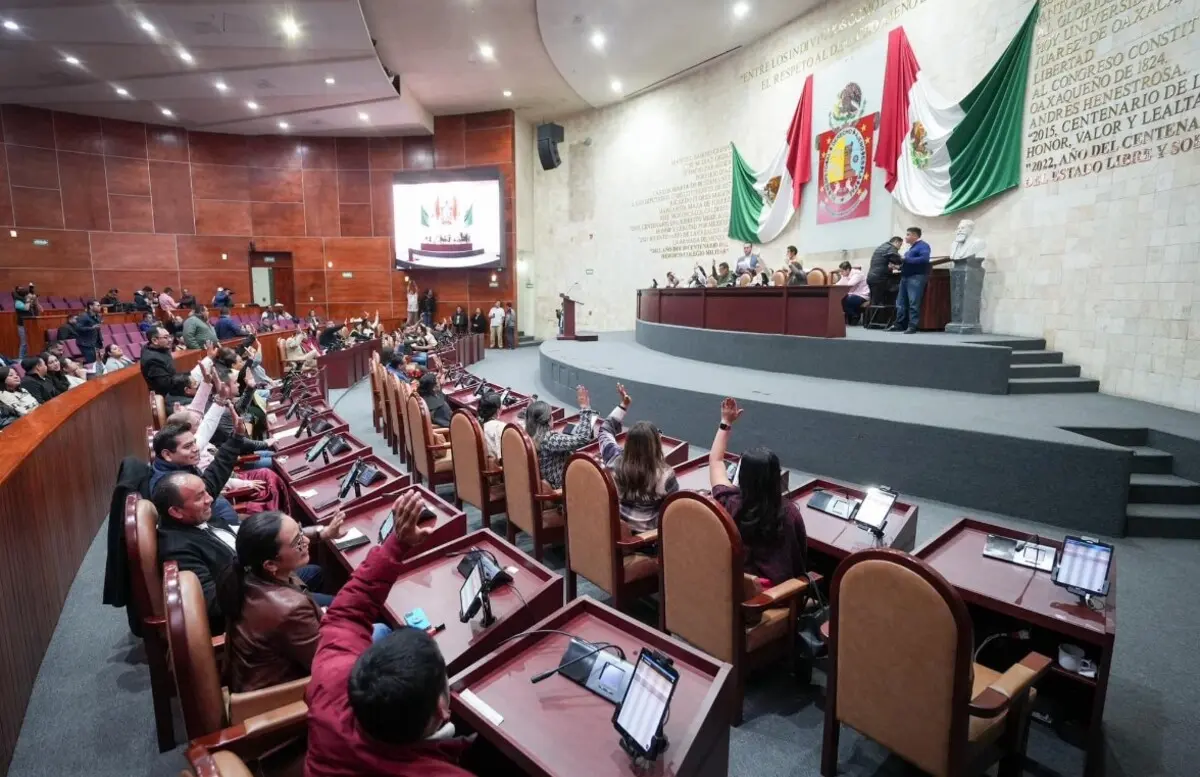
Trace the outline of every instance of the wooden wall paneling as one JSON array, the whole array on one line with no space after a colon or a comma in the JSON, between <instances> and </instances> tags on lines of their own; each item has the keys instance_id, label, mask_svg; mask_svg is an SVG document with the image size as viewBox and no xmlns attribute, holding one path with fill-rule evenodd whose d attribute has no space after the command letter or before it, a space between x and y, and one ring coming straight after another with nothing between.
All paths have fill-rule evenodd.
<instances>
[{"instance_id":1,"label":"wooden wall paneling","mask_svg":"<svg viewBox=\"0 0 1200 777\"><path fill-rule=\"evenodd\" d=\"M338 173L333 170L307 170L303 170L303 194L305 218L307 234L311 236L337 236L341 233L339 207L339 192Z\"/></svg>"},{"instance_id":2,"label":"wooden wall paneling","mask_svg":"<svg viewBox=\"0 0 1200 777\"><path fill-rule=\"evenodd\" d=\"M301 141L302 151L302 161L304 170L338 170L337 149L337 143L335 138L306 138Z\"/></svg>"},{"instance_id":3,"label":"wooden wall paneling","mask_svg":"<svg viewBox=\"0 0 1200 777\"><path fill-rule=\"evenodd\" d=\"M143 159L136 159L113 156L105 156L104 161L107 183L108 194L148 196L151 194L150 188L148 163Z\"/></svg>"},{"instance_id":4,"label":"wooden wall paneling","mask_svg":"<svg viewBox=\"0 0 1200 777\"><path fill-rule=\"evenodd\" d=\"M403 138L404 158L404 170L426 170L434 168L434 136L410 136Z\"/></svg>"},{"instance_id":5,"label":"wooden wall paneling","mask_svg":"<svg viewBox=\"0 0 1200 777\"><path fill-rule=\"evenodd\" d=\"M393 265L390 238L330 238L325 241L325 252L327 263L332 263L332 267L327 268L329 273L338 273L348 270L391 270ZM385 282L384 286L390 288L390 283Z\"/></svg>"},{"instance_id":6,"label":"wooden wall paneling","mask_svg":"<svg viewBox=\"0 0 1200 777\"><path fill-rule=\"evenodd\" d=\"M392 171L372 171L370 175L373 230L375 237L390 237L394 235L394 220L392 190L394 175Z\"/></svg>"},{"instance_id":7,"label":"wooden wall paneling","mask_svg":"<svg viewBox=\"0 0 1200 777\"><path fill-rule=\"evenodd\" d=\"M55 145L58 150L101 155L105 152L100 119L92 116L55 112L53 116Z\"/></svg>"},{"instance_id":8,"label":"wooden wall paneling","mask_svg":"<svg viewBox=\"0 0 1200 777\"><path fill-rule=\"evenodd\" d=\"M59 151L58 156L64 224L67 229L96 230L107 231L111 228L104 157L94 154ZM97 145L99 141L99 125L97 121Z\"/></svg>"},{"instance_id":9,"label":"wooden wall paneling","mask_svg":"<svg viewBox=\"0 0 1200 777\"><path fill-rule=\"evenodd\" d=\"M249 236L253 234L251 214L251 203L247 202L194 199L196 233L200 235L242 235Z\"/></svg>"},{"instance_id":10,"label":"wooden wall paneling","mask_svg":"<svg viewBox=\"0 0 1200 777\"><path fill-rule=\"evenodd\" d=\"M464 127L466 131L514 126L514 114L512 110L505 109L496 111L472 113L463 115Z\"/></svg>"},{"instance_id":11,"label":"wooden wall paneling","mask_svg":"<svg viewBox=\"0 0 1200 777\"><path fill-rule=\"evenodd\" d=\"M287 251L292 253L293 264L296 269L319 270L324 271L326 265L324 253L324 242L323 238L289 237L255 237L254 241L259 251Z\"/></svg>"},{"instance_id":12,"label":"wooden wall paneling","mask_svg":"<svg viewBox=\"0 0 1200 777\"><path fill-rule=\"evenodd\" d=\"M189 132L187 138L191 163L249 166L250 162L247 137L242 135L235 135L200 132Z\"/></svg>"},{"instance_id":13,"label":"wooden wall paneling","mask_svg":"<svg viewBox=\"0 0 1200 777\"><path fill-rule=\"evenodd\" d=\"M304 201L304 191L302 170L280 169L255 167L250 169L250 200L257 202L300 203Z\"/></svg>"},{"instance_id":14,"label":"wooden wall paneling","mask_svg":"<svg viewBox=\"0 0 1200 777\"><path fill-rule=\"evenodd\" d=\"M54 133L52 112L48 110L8 104L0 106L5 132L5 143L52 149L54 148Z\"/></svg>"},{"instance_id":15,"label":"wooden wall paneling","mask_svg":"<svg viewBox=\"0 0 1200 777\"><path fill-rule=\"evenodd\" d=\"M368 204L344 204L339 205L339 225L341 237L371 237L374 233L372 206Z\"/></svg>"},{"instance_id":16,"label":"wooden wall paneling","mask_svg":"<svg viewBox=\"0 0 1200 777\"><path fill-rule=\"evenodd\" d=\"M12 202L16 227L36 227L56 229L64 228L61 197L58 189L40 189L11 186Z\"/></svg>"},{"instance_id":17,"label":"wooden wall paneling","mask_svg":"<svg viewBox=\"0 0 1200 777\"><path fill-rule=\"evenodd\" d=\"M255 202L250 205L254 235L275 236L305 236L306 232L303 203L265 203Z\"/></svg>"},{"instance_id":18,"label":"wooden wall paneling","mask_svg":"<svg viewBox=\"0 0 1200 777\"><path fill-rule=\"evenodd\" d=\"M191 269L179 271L179 284L173 284L176 289L187 288L202 302L209 304L218 287L222 287L234 291L234 304L252 303L253 299L249 265L243 260L240 265L234 265L231 259L229 268L218 270L199 270ZM212 309L211 314L216 315L216 311Z\"/></svg>"},{"instance_id":19,"label":"wooden wall paneling","mask_svg":"<svg viewBox=\"0 0 1200 777\"><path fill-rule=\"evenodd\" d=\"M351 270L341 270L335 269L327 272L326 279L327 297L328 303L361 303L372 306L390 304L391 299L390 280L391 271ZM344 273L349 273L352 277L344 277Z\"/></svg>"},{"instance_id":20,"label":"wooden wall paneling","mask_svg":"<svg viewBox=\"0 0 1200 777\"><path fill-rule=\"evenodd\" d=\"M11 226L14 222L13 206L10 185L7 170L7 146L0 143L0 226Z\"/></svg>"},{"instance_id":21,"label":"wooden wall paneling","mask_svg":"<svg viewBox=\"0 0 1200 777\"><path fill-rule=\"evenodd\" d=\"M22 286L32 282L38 287L40 293L51 294L55 296L68 296L91 297L94 293L92 269L52 269L32 267L0 269L0 289L10 290L18 286ZM15 357L17 351L4 351L7 356Z\"/></svg>"},{"instance_id":22,"label":"wooden wall paneling","mask_svg":"<svg viewBox=\"0 0 1200 777\"><path fill-rule=\"evenodd\" d=\"M147 153L148 159L153 160L175 162L190 162L188 132L178 127L173 127L154 125L146 125Z\"/></svg>"},{"instance_id":23,"label":"wooden wall paneling","mask_svg":"<svg viewBox=\"0 0 1200 777\"><path fill-rule=\"evenodd\" d=\"M404 158L403 137L374 137L369 139L369 162L371 170L404 170Z\"/></svg>"},{"instance_id":24,"label":"wooden wall paneling","mask_svg":"<svg viewBox=\"0 0 1200 777\"><path fill-rule=\"evenodd\" d=\"M465 131L464 137L465 165L478 166L511 163L513 159L513 128L509 126Z\"/></svg>"},{"instance_id":25,"label":"wooden wall paneling","mask_svg":"<svg viewBox=\"0 0 1200 777\"><path fill-rule=\"evenodd\" d=\"M326 274L324 270L316 271L294 270L294 287L298 310L307 310L307 306L318 304L325 304L327 298L325 285L326 281Z\"/></svg>"},{"instance_id":26,"label":"wooden wall paneling","mask_svg":"<svg viewBox=\"0 0 1200 777\"><path fill-rule=\"evenodd\" d=\"M195 199L211 199L237 201L250 201L250 168L242 166L191 164L193 190Z\"/></svg>"},{"instance_id":27,"label":"wooden wall paneling","mask_svg":"<svg viewBox=\"0 0 1200 777\"><path fill-rule=\"evenodd\" d=\"M460 167L466 165L465 150L465 124L463 115L435 117L434 141L435 161L436 168L443 168Z\"/></svg>"},{"instance_id":28,"label":"wooden wall paneling","mask_svg":"<svg viewBox=\"0 0 1200 777\"><path fill-rule=\"evenodd\" d=\"M169 285L177 290L181 288L179 273L173 262L170 268L125 270L93 269L95 288L100 291L100 296L110 288L119 288L121 299L127 301L131 299L133 290L142 288L148 285L159 291Z\"/></svg>"},{"instance_id":29,"label":"wooden wall paneling","mask_svg":"<svg viewBox=\"0 0 1200 777\"><path fill-rule=\"evenodd\" d=\"M369 144L367 138L336 138L337 170L370 170L369 157Z\"/></svg>"},{"instance_id":30,"label":"wooden wall paneling","mask_svg":"<svg viewBox=\"0 0 1200 777\"><path fill-rule=\"evenodd\" d=\"M60 187L56 150L9 144L7 148L8 168L11 185L47 189L56 189Z\"/></svg>"},{"instance_id":31,"label":"wooden wall paneling","mask_svg":"<svg viewBox=\"0 0 1200 777\"><path fill-rule=\"evenodd\" d=\"M340 204L371 204L371 191L370 174L366 171L339 171L338 176L338 200Z\"/></svg>"},{"instance_id":32,"label":"wooden wall paneling","mask_svg":"<svg viewBox=\"0 0 1200 777\"><path fill-rule=\"evenodd\" d=\"M0 267L59 269L74 269L89 270L91 265L88 234L84 232L68 232L44 230L21 229L15 238L9 236L8 231L0 235ZM50 244L43 246L35 245L33 240L47 240Z\"/></svg>"},{"instance_id":33,"label":"wooden wall paneling","mask_svg":"<svg viewBox=\"0 0 1200 777\"><path fill-rule=\"evenodd\" d=\"M178 236L177 241L178 263L181 270L233 271L237 268L248 267L248 241L245 237L231 236Z\"/></svg>"},{"instance_id":34,"label":"wooden wall paneling","mask_svg":"<svg viewBox=\"0 0 1200 777\"><path fill-rule=\"evenodd\" d=\"M151 161L149 165L155 233L163 234L195 234L195 218L191 185L190 166L185 164L161 161Z\"/></svg>"},{"instance_id":35,"label":"wooden wall paneling","mask_svg":"<svg viewBox=\"0 0 1200 777\"><path fill-rule=\"evenodd\" d=\"M259 168L282 168L298 170L302 167L303 157L303 142L297 139L274 135L247 136L245 150L245 162L227 162L227 164L244 164Z\"/></svg>"},{"instance_id":36,"label":"wooden wall paneling","mask_svg":"<svg viewBox=\"0 0 1200 777\"><path fill-rule=\"evenodd\" d=\"M119 232L153 232L153 222L152 201L149 196L133 196L109 195L110 222L111 230Z\"/></svg>"},{"instance_id":37,"label":"wooden wall paneling","mask_svg":"<svg viewBox=\"0 0 1200 777\"><path fill-rule=\"evenodd\" d=\"M103 147L103 153L110 156L147 159L147 140L146 125L136 122L106 119L101 119L101 124Z\"/></svg>"},{"instance_id":38,"label":"wooden wall paneling","mask_svg":"<svg viewBox=\"0 0 1200 777\"><path fill-rule=\"evenodd\" d=\"M338 303L332 302L326 304L326 314L330 320L342 321L361 317L364 311L371 317L378 309L381 320L386 317L391 306L391 301L370 301L366 302Z\"/></svg>"},{"instance_id":39,"label":"wooden wall paneling","mask_svg":"<svg viewBox=\"0 0 1200 777\"><path fill-rule=\"evenodd\" d=\"M146 235L96 232L91 235L91 247L92 263L95 268L128 270L133 269L176 269L178 265L176 253L176 238L172 235Z\"/></svg>"}]
</instances>

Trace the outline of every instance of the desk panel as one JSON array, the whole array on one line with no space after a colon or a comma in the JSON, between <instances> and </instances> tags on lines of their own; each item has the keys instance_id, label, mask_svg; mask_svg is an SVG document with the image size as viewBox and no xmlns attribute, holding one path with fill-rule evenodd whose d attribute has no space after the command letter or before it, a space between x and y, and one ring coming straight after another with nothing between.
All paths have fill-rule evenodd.
<instances>
[{"instance_id":1,"label":"desk panel","mask_svg":"<svg viewBox=\"0 0 1200 777\"><path fill-rule=\"evenodd\" d=\"M689 445L686 441L661 434L662 451L667 464L673 466L680 465L686 462ZM598 439L580 448L579 452L595 458L599 458L600 450L600 444ZM623 448L629 432L622 432L614 438Z\"/></svg>"},{"instance_id":2,"label":"desk panel","mask_svg":"<svg viewBox=\"0 0 1200 777\"><path fill-rule=\"evenodd\" d=\"M359 457L370 450L369 446L349 433L347 424L341 424L320 435L308 437L298 440L283 453L277 451L274 460L274 469L288 486L299 478L309 476L323 471L325 467L334 466L342 462ZM334 434L339 435L348 446L348 450L335 456L330 456L327 463L321 455L312 461L307 461L306 455L325 437Z\"/></svg>"},{"instance_id":3,"label":"desk panel","mask_svg":"<svg viewBox=\"0 0 1200 777\"><path fill-rule=\"evenodd\" d=\"M359 496L352 488L344 499L335 502L341 479L354 464L354 460L346 460L338 464L328 466L313 474L296 479L291 485L292 502L299 507L306 519L305 523L318 523L328 521L337 510L347 510L361 500L376 494L393 494L410 483L409 476L402 473L388 462L373 454L364 457L366 462L376 467L384 476L371 485L362 487Z\"/></svg>"},{"instance_id":4,"label":"desk panel","mask_svg":"<svg viewBox=\"0 0 1200 777\"><path fill-rule=\"evenodd\" d=\"M870 533L851 521L841 519L808 506L808 501L816 490L823 490L859 501L866 495L863 489L847 484L825 479L814 479L785 494L785 498L797 506L804 520L810 556L809 566L830 578L838 562L854 551L876 547L889 547L910 552L914 546L918 512L918 507L898 501L893 506L885 526L883 538L878 540Z\"/></svg>"},{"instance_id":5,"label":"desk panel","mask_svg":"<svg viewBox=\"0 0 1200 777\"><path fill-rule=\"evenodd\" d=\"M708 456L704 455L687 461L674 467L678 484L681 490L688 490L710 492L711 488L709 473L710 469ZM787 492L790 487L790 472L784 469L781 474L780 487L782 492ZM724 459L727 463L737 465L740 461L740 455L726 452Z\"/></svg>"},{"instance_id":6,"label":"desk panel","mask_svg":"<svg viewBox=\"0 0 1200 777\"><path fill-rule=\"evenodd\" d=\"M366 558L372 548L378 545L379 531L398 497L410 491L415 491L421 494L427 508L435 514L435 519L419 524L433 529L433 533L425 544L429 546L437 546L466 535L466 522L465 513L439 497L424 486L409 485L393 493L380 494L364 499L347 509L344 524L347 528L356 528L370 539L371 543L344 551L337 550L331 543L327 544L331 552L348 574L353 572Z\"/></svg>"},{"instance_id":7,"label":"desk panel","mask_svg":"<svg viewBox=\"0 0 1200 777\"><path fill-rule=\"evenodd\" d=\"M832 338L845 336L845 323L841 303L850 287L843 286L783 286L779 287L752 287L640 290L637 304L639 320L670 325L719 330ZM653 320L642 315L654 316L657 310L657 318Z\"/></svg>"}]
</instances>

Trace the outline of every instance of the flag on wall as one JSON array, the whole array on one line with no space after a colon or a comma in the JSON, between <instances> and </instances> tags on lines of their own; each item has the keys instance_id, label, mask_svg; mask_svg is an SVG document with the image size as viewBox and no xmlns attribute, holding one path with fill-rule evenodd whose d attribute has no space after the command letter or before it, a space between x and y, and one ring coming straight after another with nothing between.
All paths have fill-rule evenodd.
<instances>
[{"instance_id":1,"label":"flag on wall","mask_svg":"<svg viewBox=\"0 0 1200 777\"><path fill-rule=\"evenodd\" d=\"M966 208L1020 184L1022 129L1028 68L1040 6L1036 2L1017 35L982 81L956 104L943 98L931 84L928 72L921 69L902 26L889 33L879 138L874 163L887 173L886 187L906 210L921 216L945 215Z\"/></svg>"},{"instance_id":2,"label":"flag on wall","mask_svg":"<svg viewBox=\"0 0 1200 777\"><path fill-rule=\"evenodd\" d=\"M745 161L734 144L731 208L728 234L731 239L758 244L770 242L784 230L799 207L801 188L811 179L812 141L812 105L813 77L811 73L806 80L784 142L769 166L760 172L755 172Z\"/></svg>"}]
</instances>

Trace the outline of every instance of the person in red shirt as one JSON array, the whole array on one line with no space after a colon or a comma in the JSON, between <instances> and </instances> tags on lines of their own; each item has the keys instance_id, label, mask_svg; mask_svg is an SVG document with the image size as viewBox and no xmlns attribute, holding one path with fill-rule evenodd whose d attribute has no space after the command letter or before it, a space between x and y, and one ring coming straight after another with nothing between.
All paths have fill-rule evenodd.
<instances>
[{"instance_id":1,"label":"person in red shirt","mask_svg":"<svg viewBox=\"0 0 1200 777\"><path fill-rule=\"evenodd\" d=\"M468 749L468 741L456 737L450 718L448 681L445 662L434 639L420 629L401 628L373 644L373 624L382 621L384 603L399 573L402 560L427 539L432 529L417 526L424 500L411 490L394 502L395 530L381 546L375 547L333 601L323 617L306 698L309 709L305 777L354 777L362 774L395 777L470 777L471 772L458 765Z\"/></svg>"}]
</instances>

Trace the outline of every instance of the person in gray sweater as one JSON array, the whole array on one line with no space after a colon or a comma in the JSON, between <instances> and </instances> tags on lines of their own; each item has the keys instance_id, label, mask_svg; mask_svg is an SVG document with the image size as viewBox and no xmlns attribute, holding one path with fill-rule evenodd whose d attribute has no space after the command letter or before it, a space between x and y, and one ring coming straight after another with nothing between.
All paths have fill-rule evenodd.
<instances>
[{"instance_id":1,"label":"person in gray sweater","mask_svg":"<svg viewBox=\"0 0 1200 777\"><path fill-rule=\"evenodd\" d=\"M215 331L209 322L207 308L203 306L198 306L183 324L183 341L188 349L199 349L205 347L206 342L218 343L219 341Z\"/></svg>"}]
</instances>

